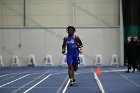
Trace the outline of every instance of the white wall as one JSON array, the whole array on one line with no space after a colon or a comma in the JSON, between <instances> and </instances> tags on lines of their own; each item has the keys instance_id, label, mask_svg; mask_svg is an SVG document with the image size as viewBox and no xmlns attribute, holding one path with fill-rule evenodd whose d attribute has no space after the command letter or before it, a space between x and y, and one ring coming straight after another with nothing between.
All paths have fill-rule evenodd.
<instances>
[{"instance_id":1,"label":"white wall","mask_svg":"<svg viewBox=\"0 0 140 93\"><path fill-rule=\"evenodd\" d=\"M23 0L0 0L0 20L3 20L1 21L0 22L0 27L23 27Z\"/></svg>"},{"instance_id":2,"label":"white wall","mask_svg":"<svg viewBox=\"0 0 140 93\"><path fill-rule=\"evenodd\" d=\"M62 57L63 56L61 53L62 38L67 35L65 29L0 29L0 55L4 56L3 57L4 64L7 66L10 66L11 58L14 55L18 55L20 59L19 58L20 63L22 66L26 66L27 64L27 59L30 54L34 54L36 56L37 64L38 66L42 66L45 64L44 59L45 55L47 54L51 54L53 58L53 62L55 66L57 66L61 65ZM84 46L84 52L85 60L87 65L90 66L95 64L95 57L97 54L101 54L103 57L103 61L104 65L110 65L111 57L112 54L117 54L120 61L120 29L118 28L78 28L80 29L75 29L77 30L76 34L80 37L83 42ZM19 47L19 44L21 44L21 47ZM121 65L123 65L123 64L121 61Z\"/></svg>"},{"instance_id":3,"label":"white wall","mask_svg":"<svg viewBox=\"0 0 140 93\"><path fill-rule=\"evenodd\" d=\"M118 26L118 20L119 16L118 9L118 0L26 0L27 7L26 8L26 26L29 27L65 27L69 25L74 25L77 27L114 27ZM0 21L0 27L23 27L24 19L24 0L0 0Z\"/></svg>"}]
</instances>

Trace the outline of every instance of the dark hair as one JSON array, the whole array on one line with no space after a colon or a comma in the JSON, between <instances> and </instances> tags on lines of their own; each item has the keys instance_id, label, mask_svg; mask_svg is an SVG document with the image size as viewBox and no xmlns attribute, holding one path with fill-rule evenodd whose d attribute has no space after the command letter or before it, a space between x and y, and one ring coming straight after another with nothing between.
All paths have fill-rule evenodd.
<instances>
[{"instance_id":1,"label":"dark hair","mask_svg":"<svg viewBox=\"0 0 140 93\"><path fill-rule=\"evenodd\" d=\"M74 31L76 31L74 26L69 26L65 29L68 31L71 27Z\"/></svg>"}]
</instances>

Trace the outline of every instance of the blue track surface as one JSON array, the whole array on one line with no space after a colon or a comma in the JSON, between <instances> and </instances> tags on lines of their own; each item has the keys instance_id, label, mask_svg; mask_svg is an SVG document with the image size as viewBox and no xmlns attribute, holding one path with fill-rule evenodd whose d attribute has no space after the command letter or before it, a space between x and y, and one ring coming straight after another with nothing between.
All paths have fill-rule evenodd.
<instances>
[{"instance_id":1,"label":"blue track surface","mask_svg":"<svg viewBox=\"0 0 140 93\"><path fill-rule=\"evenodd\" d=\"M137 77L134 76L134 74L131 74L131 77L135 77L135 79L133 78L133 79L130 79L129 77L127 77L127 75L126 75L126 77L121 76L124 74L126 74L125 72L124 73L114 73L114 72L111 72L111 73L103 73L100 77L100 78L99 78L102 83L103 86L104 86L104 89L105 89L106 93L140 93L140 87L139 87L130 82L133 81L133 79L135 80ZM125 79L126 77L130 79L130 81L126 79ZM139 79L137 83L140 83L140 80ZM127 73L127 74L130 74L130 73ZM122 75L119 74L122 74ZM140 76L140 75L139 76ZM139 78L140 79L140 78Z\"/></svg>"},{"instance_id":2,"label":"blue track surface","mask_svg":"<svg viewBox=\"0 0 140 93\"><path fill-rule=\"evenodd\" d=\"M75 76L76 80L76 84L73 86L67 86L69 78L68 77L67 71L67 67L11 67L4 67L0 68L0 93L46 93L63 93L61 92L70 93L101 93L100 89L98 85L94 76L94 72L96 71L96 67L81 67L81 69L80 70L76 72ZM106 93L140 93L140 72L130 73L126 73L122 70L126 69L126 67L101 67L101 76L99 76L99 79L102 85L105 92Z\"/></svg>"}]
</instances>

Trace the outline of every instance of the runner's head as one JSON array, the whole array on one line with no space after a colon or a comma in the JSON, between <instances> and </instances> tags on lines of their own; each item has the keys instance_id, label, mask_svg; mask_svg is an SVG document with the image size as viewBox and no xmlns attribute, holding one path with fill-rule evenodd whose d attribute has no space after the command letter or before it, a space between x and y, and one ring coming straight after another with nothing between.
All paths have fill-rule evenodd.
<instances>
[{"instance_id":1,"label":"runner's head","mask_svg":"<svg viewBox=\"0 0 140 93\"><path fill-rule=\"evenodd\" d=\"M76 30L75 31L75 27L71 26L68 26L66 30L68 31L66 31L70 36L74 34Z\"/></svg>"}]
</instances>

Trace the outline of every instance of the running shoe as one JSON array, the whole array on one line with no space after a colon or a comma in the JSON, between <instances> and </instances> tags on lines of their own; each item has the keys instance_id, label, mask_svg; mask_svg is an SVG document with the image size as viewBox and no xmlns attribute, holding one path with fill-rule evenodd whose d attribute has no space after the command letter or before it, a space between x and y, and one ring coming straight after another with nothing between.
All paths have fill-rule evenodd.
<instances>
[{"instance_id":1,"label":"running shoe","mask_svg":"<svg viewBox=\"0 0 140 93\"><path fill-rule=\"evenodd\" d=\"M74 83L73 80L70 80L70 86L73 86Z\"/></svg>"},{"instance_id":2,"label":"running shoe","mask_svg":"<svg viewBox=\"0 0 140 93\"><path fill-rule=\"evenodd\" d=\"M74 80L73 78L73 84L77 83L76 82L75 78Z\"/></svg>"}]
</instances>

